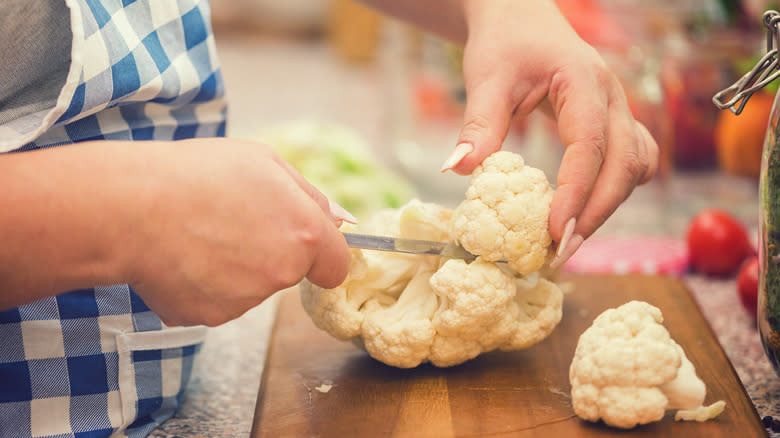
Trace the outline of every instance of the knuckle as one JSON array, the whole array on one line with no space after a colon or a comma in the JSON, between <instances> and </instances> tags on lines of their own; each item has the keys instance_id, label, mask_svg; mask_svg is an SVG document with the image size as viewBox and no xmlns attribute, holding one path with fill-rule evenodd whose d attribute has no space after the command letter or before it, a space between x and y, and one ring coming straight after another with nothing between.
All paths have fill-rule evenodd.
<instances>
[{"instance_id":1,"label":"knuckle","mask_svg":"<svg viewBox=\"0 0 780 438\"><path fill-rule=\"evenodd\" d=\"M578 142L581 147L590 152L593 156L597 157L600 162L605 162L607 154L606 148L607 140L605 135L599 130L594 130L599 133L593 133L590 137L585 138Z\"/></svg>"},{"instance_id":2,"label":"knuckle","mask_svg":"<svg viewBox=\"0 0 780 438\"><path fill-rule=\"evenodd\" d=\"M482 114L477 113L475 114L471 114L465 122L461 131L461 135L466 137L472 134L484 132L488 130L490 126L490 122L488 117Z\"/></svg>"},{"instance_id":3,"label":"knuckle","mask_svg":"<svg viewBox=\"0 0 780 438\"><path fill-rule=\"evenodd\" d=\"M280 244L284 247L280 252L278 262L270 266L261 262L264 282L270 292L276 292L299 284L310 272L328 241L331 223L322 219L322 212L317 213L313 210L307 215L302 215L291 228L289 232Z\"/></svg>"},{"instance_id":4,"label":"knuckle","mask_svg":"<svg viewBox=\"0 0 780 438\"><path fill-rule=\"evenodd\" d=\"M640 157L636 150L628 150L623 155L619 163L628 176L631 181L637 181L647 173L649 166L648 162Z\"/></svg>"},{"instance_id":5,"label":"knuckle","mask_svg":"<svg viewBox=\"0 0 780 438\"><path fill-rule=\"evenodd\" d=\"M295 246L299 249L290 254L286 259L285 263L282 263L273 274L274 279L271 285L275 291L282 290L296 285L306 276L314 264L318 251L319 243L322 239L315 233L300 233L298 240Z\"/></svg>"},{"instance_id":6,"label":"knuckle","mask_svg":"<svg viewBox=\"0 0 780 438\"><path fill-rule=\"evenodd\" d=\"M611 86L621 86L620 82L616 75L602 62L595 65L594 71L596 82L599 84L610 87Z\"/></svg>"},{"instance_id":7,"label":"knuckle","mask_svg":"<svg viewBox=\"0 0 780 438\"><path fill-rule=\"evenodd\" d=\"M298 231L297 240L299 245L303 247L308 253L313 253L316 249L320 247L325 238L325 230L322 223L320 221L310 220L306 220L301 226Z\"/></svg>"},{"instance_id":8,"label":"knuckle","mask_svg":"<svg viewBox=\"0 0 780 438\"><path fill-rule=\"evenodd\" d=\"M274 280L271 284L272 290L277 291L282 290L293 286L299 283L304 278L306 273L303 268L296 264L292 264L285 267L281 267L274 276Z\"/></svg>"}]
</instances>

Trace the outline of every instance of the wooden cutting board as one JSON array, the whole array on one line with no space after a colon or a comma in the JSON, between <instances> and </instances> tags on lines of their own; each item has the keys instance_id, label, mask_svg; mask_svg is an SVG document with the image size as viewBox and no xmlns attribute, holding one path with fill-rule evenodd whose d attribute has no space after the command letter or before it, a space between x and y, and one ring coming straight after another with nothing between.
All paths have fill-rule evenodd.
<instances>
[{"instance_id":1,"label":"wooden cutting board","mask_svg":"<svg viewBox=\"0 0 780 438\"><path fill-rule=\"evenodd\" d=\"M606 436L763 437L767 436L758 416L738 377L686 287L678 280L670 277L633 275L629 276L573 276L574 291L566 296L562 321L551 336L541 343L525 351L489 353L459 366L442 369L427 365L408 370L393 368L376 361L350 343L338 341L316 328L302 309L297 291L293 290L282 296L260 389L252 433L254 437L426 438L475 437L601 437ZM708 389L706 404L719 400L727 401L726 411L715 420L704 423L674 421L671 413L663 421L639 427L628 432L584 421L574 416L571 405L568 370L579 336L602 311L636 299L649 302L662 310L667 328L675 340L682 345ZM326 392L315 389L325 383L334 385Z\"/></svg>"}]
</instances>

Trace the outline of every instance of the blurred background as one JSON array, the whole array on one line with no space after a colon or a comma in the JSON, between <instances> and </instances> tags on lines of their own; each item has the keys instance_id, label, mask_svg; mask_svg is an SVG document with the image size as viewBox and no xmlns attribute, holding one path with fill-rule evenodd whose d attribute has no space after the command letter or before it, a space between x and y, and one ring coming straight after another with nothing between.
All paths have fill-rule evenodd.
<instances>
[{"instance_id":1,"label":"blurred background","mask_svg":"<svg viewBox=\"0 0 780 438\"><path fill-rule=\"evenodd\" d=\"M465 97L460 70L462 48L376 13L351 0L212 0L213 21L230 103L229 135L270 143L320 189L360 218L383 206L396 207L412 197L453 205L462 199L469 178L438 172L458 136ZM661 167L656 180L638 190L603 231L617 234L633 232L680 235L691 214L704 206L723 206L751 225L755 222L757 185L762 145L774 89L754 95L741 117L716 109L711 100L714 93L727 86L752 67L766 49L761 14L774 3L762 0L558 0L559 6L581 36L597 48L620 77L636 117L648 126L661 146ZM543 169L553 183L563 150L552 124L540 114L516 121L503 147L521 153L529 164Z\"/></svg>"}]
</instances>

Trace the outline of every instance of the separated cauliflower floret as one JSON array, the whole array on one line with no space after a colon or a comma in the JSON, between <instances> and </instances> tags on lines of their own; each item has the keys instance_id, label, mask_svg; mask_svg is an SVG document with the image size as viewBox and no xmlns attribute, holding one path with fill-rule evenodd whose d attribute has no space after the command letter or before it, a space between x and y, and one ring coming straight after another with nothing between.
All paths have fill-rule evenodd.
<instances>
[{"instance_id":1,"label":"separated cauliflower floret","mask_svg":"<svg viewBox=\"0 0 780 438\"><path fill-rule=\"evenodd\" d=\"M520 155L506 151L498 151L489 156L474 171L465 199L454 211L452 235L465 249L490 261L505 259L512 268L523 275L540 270L553 257L552 242L548 227L548 218L554 190L542 170L527 166Z\"/></svg>"},{"instance_id":2,"label":"separated cauliflower floret","mask_svg":"<svg viewBox=\"0 0 780 438\"><path fill-rule=\"evenodd\" d=\"M700 421L713 418L723 411L726 403L721 401L707 407L702 406L706 393L705 384L696 374L693 364L689 361L681 347L673 340L664 326L662 314L658 308L642 301L632 301L615 309L606 310L595 319L592 325L580 336L569 371L573 407L576 414L583 419L594 422L601 420L611 426L628 429L639 425L661 420L667 410L679 410L677 419L693 419Z\"/></svg>"},{"instance_id":3,"label":"separated cauliflower floret","mask_svg":"<svg viewBox=\"0 0 780 438\"><path fill-rule=\"evenodd\" d=\"M536 275L522 277L504 266L478 258L470 264L462 260L384 252L353 250L352 268L343 284L333 289L322 289L305 280L300 287L304 308L318 327L343 340L351 340L379 361L396 367L411 368L427 361L441 367L456 365L491 350L513 350L530 347L547 337L560 321L563 293L554 283ZM395 214L382 213L382 219L369 221L372 233L430 240L449 241L445 234L452 210L433 204L412 201Z\"/></svg>"}]
</instances>

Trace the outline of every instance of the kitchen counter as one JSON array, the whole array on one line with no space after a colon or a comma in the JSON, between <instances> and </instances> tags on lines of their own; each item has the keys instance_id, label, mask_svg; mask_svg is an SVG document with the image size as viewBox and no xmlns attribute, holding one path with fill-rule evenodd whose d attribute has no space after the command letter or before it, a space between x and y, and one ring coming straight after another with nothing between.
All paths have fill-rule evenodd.
<instances>
[{"instance_id":1,"label":"kitchen counter","mask_svg":"<svg viewBox=\"0 0 780 438\"><path fill-rule=\"evenodd\" d=\"M336 61L326 47L317 44L292 42L261 38L225 37L217 40L232 109L230 135L245 135L257 126L298 119L326 120L348 125L379 145L386 108L383 104L382 73L375 67L350 67ZM212 329L196 362L189 389L177 414L152 433L151 437L198 437L249 436L256 400L277 300L273 298L234 321ZM657 181L638 189L597 233L605 235L623 235L644 234L682 236L692 214L703 207L716 206L726 208L754 228L757 211L757 190L755 181L722 177L712 173L675 174L665 181ZM755 324L739 304L734 279L715 279L689 274L681 278L692 292L753 401L760 416L771 415L780 417L780 381L763 353Z\"/></svg>"},{"instance_id":2,"label":"kitchen counter","mask_svg":"<svg viewBox=\"0 0 780 438\"><path fill-rule=\"evenodd\" d=\"M239 319L212 330L196 363L190 387L184 398L182 407L177 414L152 433L152 437L189 437L248 436L251 429L258 389L276 303L274 299L249 312ZM686 276L684 281L691 290L755 405L759 416L770 415L779 416L780 382L762 351L758 334L752 321L742 309L734 292L734 280L715 280L697 276Z\"/></svg>"}]
</instances>

